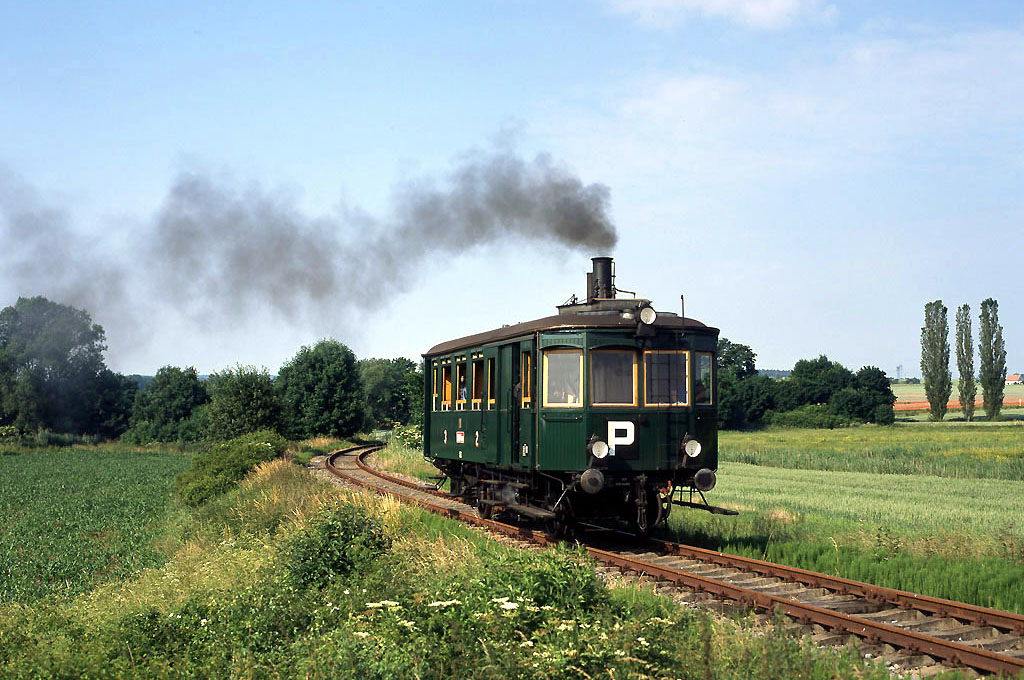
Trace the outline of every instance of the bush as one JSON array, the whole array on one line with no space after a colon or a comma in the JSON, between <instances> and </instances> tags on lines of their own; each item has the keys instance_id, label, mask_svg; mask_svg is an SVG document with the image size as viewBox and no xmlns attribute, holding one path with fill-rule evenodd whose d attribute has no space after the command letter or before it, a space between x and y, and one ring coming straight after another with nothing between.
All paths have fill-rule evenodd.
<instances>
[{"instance_id":1,"label":"bush","mask_svg":"<svg viewBox=\"0 0 1024 680\"><path fill-rule=\"evenodd\" d=\"M225 442L211 445L195 455L189 468L175 479L175 491L184 502L192 506L197 506L231 488L258 464L280 456L286 448L286 441L274 431L263 430L244 435Z\"/></svg>"},{"instance_id":2,"label":"bush","mask_svg":"<svg viewBox=\"0 0 1024 680\"><path fill-rule=\"evenodd\" d=\"M286 540L282 548L283 566L293 581L302 586L307 586L325 583L336 574L346 574L362 566L390 549L392 540L384 533L382 523L361 508L350 504L342 504L324 508L307 522L301 529Z\"/></svg>"},{"instance_id":3,"label":"bush","mask_svg":"<svg viewBox=\"0 0 1024 680\"><path fill-rule=\"evenodd\" d=\"M205 409L205 434L207 439L226 439L263 430L279 430L281 418L281 405L272 379L266 370L250 366L239 365L211 375L207 383L210 400Z\"/></svg>"},{"instance_id":4,"label":"bush","mask_svg":"<svg viewBox=\"0 0 1024 680\"><path fill-rule=\"evenodd\" d=\"M873 413L872 421L880 425L891 425L895 423L895 414L893 406L890 404L880 404L875 409Z\"/></svg>"},{"instance_id":5,"label":"bush","mask_svg":"<svg viewBox=\"0 0 1024 680\"><path fill-rule=\"evenodd\" d=\"M785 427L824 428L831 429L850 426L852 422L849 418L832 413L827 405L805 405L789 411L779 412L768 411L764 418L769 424Z\"/></svg>"},{"instance_id":6,"label":"bush","mask_svg":"<svg viewBox=\"0 0 1024 680\"><path fill-rule=\"evenodd\" d=\"M423 443L423 437L422 426L418 424L404 426L402 425L396 425L392 431L391 438L410 448L421 448Z\"/></svg>"}]
</instances>

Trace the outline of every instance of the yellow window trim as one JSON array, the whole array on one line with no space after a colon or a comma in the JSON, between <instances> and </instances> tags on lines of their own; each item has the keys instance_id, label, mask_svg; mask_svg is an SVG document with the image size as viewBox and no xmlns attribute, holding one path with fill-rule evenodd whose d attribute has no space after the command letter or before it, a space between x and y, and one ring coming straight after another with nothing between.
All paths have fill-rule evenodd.
<instances>
[{"instance_id":1,"label":"yellow window trim","mask_svg":"<svg viewBox=\"0 0 1024 680\"><path fill-rule=\"evenodd\" d=\"M571 354L578 355L579 362L579 382L580 390L582 393L584 383L583 358L583 351L580 349L566 349L562 350L547 350L543 352L543 373L542 396L542 405L546 408L582 408L584 402L582 394L581 394L578 402L574 403L548 403L547 398L548 372L548 356L555 354Z\"/></svg>"},{"instance_id":2,"label":"yellow window trim","mask_svg":"<svg viewBox=\"0 0 1024 680\"><path fill-rule=\"evenodd\" d=\"M643 352L644 376L644 405L647 406L684 408L690 406L691 395L692 391L691 386L691 371L692 363L689 350L649 350ZM647 402L646 363L646 356L654 354L680 354L687 355L686 364L686 374L685 378L686 392L687 397L685 402L673 403L651 402Z\"/></svg>"},{"instance_id":3,"label":"yellow window trim","mask_svg":"<svg viewBox=\"0 0 1024 680\"><path fill-rule=\"evenodd\" d=\"M593 381L594 369L593 365L594 355L604 353L617 353L622 354L627 353L632 355L632 373L633 395L632 402L626 403L590 402L593 407L637 407L639 398L638 393L637 381L638 373L636 352L632 350L622 349L599 349L590 351L591 365L591 395L593 395L594 386Z\"/></svg>"}]
</instances>

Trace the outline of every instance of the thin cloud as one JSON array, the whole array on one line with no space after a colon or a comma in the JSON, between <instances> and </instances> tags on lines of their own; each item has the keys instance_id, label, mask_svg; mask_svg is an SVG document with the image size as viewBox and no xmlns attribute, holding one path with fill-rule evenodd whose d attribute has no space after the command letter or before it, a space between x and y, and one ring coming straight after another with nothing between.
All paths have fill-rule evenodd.
<instances>
[{"instance_id":1,"label":"thin cloud","mask_svg":"<svg viewBox=\"0 0 1024 680\"><path fill-rule=\"evenodd\" d=\"M770 30L783 28L793 23L799 18L831 18L836 11L833 5L824 6L817 0L611 0L610 5L613 11L631 16L642 25L658 28L671 28L693 16L721 19L735 22L752 29Z\"/></svg>"}]
</instances>

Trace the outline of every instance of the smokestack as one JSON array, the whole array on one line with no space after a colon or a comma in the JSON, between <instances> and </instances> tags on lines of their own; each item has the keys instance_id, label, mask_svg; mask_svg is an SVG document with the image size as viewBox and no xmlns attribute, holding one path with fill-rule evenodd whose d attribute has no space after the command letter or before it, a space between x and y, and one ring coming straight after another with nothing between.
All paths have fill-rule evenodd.
<instances>
[{"instance_id":1,"label":"smokestack","mask_svg":"<svg viewBox=\"0 0 1024 680\"><path fill-rule=\"evenodd\" d=\"M613 299L615 295L613 258L609 257L592 257L593 267L593 272L588 275L588 302L592 302L596 299Z\"/></svg>"}]
</instances>

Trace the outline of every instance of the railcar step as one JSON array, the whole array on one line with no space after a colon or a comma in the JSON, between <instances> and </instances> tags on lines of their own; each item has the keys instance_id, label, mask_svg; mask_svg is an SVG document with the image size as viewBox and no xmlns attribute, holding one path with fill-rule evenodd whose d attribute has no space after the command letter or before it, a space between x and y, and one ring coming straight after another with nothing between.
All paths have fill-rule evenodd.
<instances>
[{"instance_id":1,"label":"railcar step","mask_svg":"<svg viewBox=\"0 0 1024 680\"><path fill-rule=\"evenodd\" d=\"M505 505L506 509L531 518L545 520L554 519L558 516L554 512L544 509L531 506L515 504Z\"/></svg>"},{"instance_id":2,"label":"railcar step","mask_svg":"<svg viewBox=\"0 0 1024 680\"><path fill-rule=\"evenodd\" d=\"M525 483L508 481L497 479L482 479L479 481L483 484L498 485L506 485L510 487L519 489L528 488L529 485Z\"/></svg>"}]
</instances>

